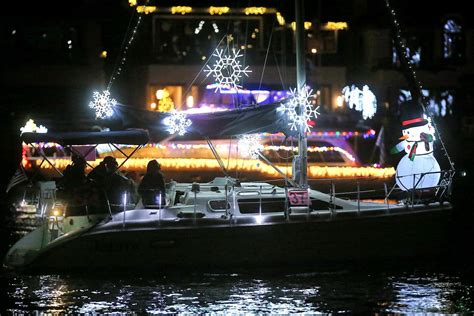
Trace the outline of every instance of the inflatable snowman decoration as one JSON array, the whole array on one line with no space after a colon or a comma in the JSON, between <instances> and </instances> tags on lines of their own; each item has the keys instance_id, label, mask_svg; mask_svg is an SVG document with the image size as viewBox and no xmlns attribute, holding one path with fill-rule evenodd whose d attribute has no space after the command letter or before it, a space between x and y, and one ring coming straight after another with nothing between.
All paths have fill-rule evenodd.
<instances>
[{"instance_id":1,"label":"inflatable snowman decoration","mask_svg":"<svg viewBox=\"0 0 474 316\"><path fill-rule=\"evenodd\" d=\"M402 152L404 150L406 154L399 162L396 169L396 183L402 190L407 191L413 189L423 189L433 187L439 184L440 176L440 167L433 154L434 129L429 118L427 119L423 113L416 110L417 104L409 102L402 113L402 132L403 136L400 138L401 142L392 149L392 153Z\"/></svg>"}]
</instances>

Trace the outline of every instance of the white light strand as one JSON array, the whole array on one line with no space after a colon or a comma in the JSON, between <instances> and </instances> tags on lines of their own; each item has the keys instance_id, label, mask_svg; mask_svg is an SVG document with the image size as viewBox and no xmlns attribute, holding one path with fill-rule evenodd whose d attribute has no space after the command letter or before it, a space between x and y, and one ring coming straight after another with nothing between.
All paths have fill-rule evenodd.
<instances>
[{"instance_id":1,"label":"white light strand","mask_svg":"<svg viewBox=\"0 0 474 316\"><path fill-rule=\"evenodd\" d=\"M280 110L286 112L291 130L297 130L299 126L303 126L305 131L309 132L312 126L307 123L314 117L316 119L320 113L318 112L319 106L314 109L311 100L314 96L312 93L314 91L307 86L305 84L302 89L298 93L297 89L290 89L289 96L290 94L290 98L280 106ZM303 106L303 110L300 114L300 106Z\"/></svg>"},{"instance_id":2,"label":"white light strand","mask_svg":"<svg viewBox=\"0 0 474 316\"><path fill-rule=\"evenodd\" d=\"M26 132L43 133L47 133L48 131L48 129L42 125L38 126L36 124L32 118L25 123L25 126L20 128L20 130L21 134L22 134Z\"/></svg>"},{"instance_id":3,"label":"white light strand","mask_svg":"<svg viewBox=\"0 0 474 316\"><path fill-rule=\"evenodd\" d=\"M244 156L248 156L253 159L257 159L259 157L259 153L264 150L264 146L260 143L261 137L261 135L257 134L251 134L249 135L244 135L240 137L239 136L238 146Z\"/></svg>"},{"instance_id":4,"label":"white light strand","mask_svg":"<svg viewBox=\"0 0 474 316\"><path fill-rule=\"evenodd\" d=\"M164 119L163 123L167 126L168 126L168 131L171 135L176 133L181 136L183 135L187 132L187 128L192 125L192 121L189 119L187 119L186 114L182 112L172 111L168 117Z\"/></svg>"},{"instance_id":5,"label":"white light strand","mask_svg":"<svg viewBox=\"0 0 474 316\"><path fill-rule=\"evenodd\" d=\"M205 23L206 22L201 20L199 23L198 27L194 29L196 30L194 32L196 35L199 34L203 27Z\"/></svg>"},{"instance_id":6,"label":"white light strand","mask_svg":"<svg viewBox=\"0 0 474 316\"><path fill-rule=\"evenodd\" d=\"M117 104L116 100L110 97L110 93L107 89L101 93L97 92L97 91L93 93L93 100L89 103L89 107L95 110L96 119L105 119L110 117L114 114L113 107Z\"/></svg>"},{"instance_id":7,"label":"white light strand","mask_svg":"<svg viewBox=\"0 0 474 316\"><path fill-rule=\"evenodd\" d=\"M420 81L418 80L411 61L407 53L409 50L404 43L403 39L402 39L400 30L400 26L397 20L395 11L391 8L388 0L386 0L386 5L392 17L392 20L395 26L395 28L397 40L400 46L405 59L407 61L407 65L409 69L412 74L414 80L418 86L421 91L422 87L422 86Z\"/></svg>"},{"instance_id":8,"label":"white light strand","mask_svg":"<svg viewBox=\"0 0 474 316\"><path fill-rule=\"evenodd\" d=\"M124 39L123 43L122 44L123 50L121 50L122 54L117 61L113 71L109 82L106 90L110 90L112 86L114 80L121 74L127 59L126 57L131 45L135 38L137 33L137 31L142 21L142 18L144 13L140 12L136 23L130 34L131 34L128 40ZM148 4L149 0L147 0L145 6L145 8Z\"/></svg>"},{"instance_id":9,"label":"white light strand","mask_svg":"<svg viewBox=\"0 0 474 316\"><path fill-rule=\"evenodd\" d=\"M203 70L207 73L206 77L212 74L217 84L216 91L221 90L221 88L242 88L242 86L238 84L240 81L243 75L248 76L251 71L247 65L244 69L240 63L240 59L243 55L239 54L240 50L231 49L231 54L227 55L224 54L224 50L217 49L213 54L216 58L216 62L212 66L206 65L207 69Z\"/></svg>"},{"instance_id":10,"label":"white light strand","mask_svg":"<svg viewBox=\"0 0 474 316\"><path fill-rule=\"evenodd\" d=\"M375 96L366 84L361 90L353 85L351 87L347 86L342 89L342 91L345 100L348 104L349 108L353 108L357 111L362 112L363 119L365 120L373 117L377 110L377 101Z\"/></svg>"}]
</instances>

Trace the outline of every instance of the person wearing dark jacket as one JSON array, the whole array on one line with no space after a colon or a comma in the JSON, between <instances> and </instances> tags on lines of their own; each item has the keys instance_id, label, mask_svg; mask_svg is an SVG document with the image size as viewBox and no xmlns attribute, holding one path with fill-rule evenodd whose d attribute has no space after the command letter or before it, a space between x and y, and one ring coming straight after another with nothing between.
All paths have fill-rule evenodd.
<instances>
[{"instance_id":1,"label":"person wearing dark jacket","mask_svg":"<svg viewBox=\"0 0 474 316\"><path fill-rule=\"evenodd\" d=\"M165 195L165 182L164 177L160 170L161 170L161 166L157 160L152 160L148 162L146 174L144 176L138 188L138 191L142 198L142 201L145 206L160 205L164 205L166 200Z\"/></svg>"},{"instance_id":2,"label":"person wearing dark jacket","mask_svg":"<svg viewBox=\"0 0 474 316\"><path fill-rule=\"evenodd\" d=\"M86 163L83 157L74 155L72 157L72 164L67 166L63 173L63 178L59 182L59 187L64 190L70 193L77 189L81 188L86 182L86 177L85 173Z\"/></svg>"},{"instance_id":3,"label":"person wearing dark jacket","mask_svg":"<svg viewBox=\"0 0 474 316\"><path fill-rule=\"evenodd\" d=\"M89 173L88 178L92 182L95 187L105 194L105 196L113 212L123 210L124 197L128 203L133 202L131 181L119 173L118 168L118 164L115 158L111 156L106 156L100 164Z\"/></svg>"}]
</instances>

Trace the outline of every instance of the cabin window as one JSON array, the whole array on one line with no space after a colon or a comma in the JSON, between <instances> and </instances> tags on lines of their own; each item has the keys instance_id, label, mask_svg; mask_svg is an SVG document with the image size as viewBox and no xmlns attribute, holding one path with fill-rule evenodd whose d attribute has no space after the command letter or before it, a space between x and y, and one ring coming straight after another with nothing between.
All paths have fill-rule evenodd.
<instances>
[{"instance_id":1,"label":"cabin window","mask_svg":"<svg viewBox=\"0 0 474 316\"><path fill-rule=\"evenodd\" d=\"M211 200L209 202L208 201L209 209L214 212L224 212L226 209L226 200ZM227 203L227 209L230 209L231 207L228 201Z\"/></svg>"},{"instance_id":2,"label":"cabin window","mask_svg":"<svg viewBox=\"0 0 474 316\"><path fill-rule=\"evenodd\" d=\"M260 213L260 204L261 206L261 213L275 213L280 212L282 213L285 209L285 204L286 202L284 198L269 198L261 199L255 198L253 199L239 199L238 202L240 213L245 214L251 214ZM336 209L342 209L341 206L331 204L328 202L317 199L311 199L311 210L328 210L333 207Z\"/></svg>"},{"instance_id":3,"label":"cabin window","mask_svg":"<svg viewBox=\"0 0 474 316\"><path fill-rule=\"evenodd\" d=\"M263 199L256 198L252 199L239 199L238 202L240 213L245 214L260 213L260 205L261 207L261 213L271 213L278 212L283 213L285 209L285 198L267 198Z\"/></svg>"}]
</instances>

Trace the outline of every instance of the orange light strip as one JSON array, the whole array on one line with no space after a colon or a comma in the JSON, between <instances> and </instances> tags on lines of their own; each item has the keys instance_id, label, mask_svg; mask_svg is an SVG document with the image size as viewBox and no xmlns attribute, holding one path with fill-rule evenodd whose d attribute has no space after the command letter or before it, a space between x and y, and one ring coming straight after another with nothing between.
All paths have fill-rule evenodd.
<instances>
[{"instance_id":1,"label":"orange light strip","mask_svg":"<svg viewBox=\"0 0 474 316\"><path fill-rule=\"evenodd\" d=\"M308 175L313 178L367 177L370 178L388 178L394 176L395 172L393 167L386 168L364 167L319 166L313 166L309 165ZM196 170L217 171L221 169L216 159L186 158L160 158L159 161L164 171L168 170L173 171L186 171ZM228 166L228 170L236 170L252 172L258 172L267 176L275 178L282 177L272 167L254 159L230 159ZM121 169L127 171L145 171L150 158L130 158ZM70 163L70 159L56 158L49 159L57 169L64 170ZM43 163L40 167L41 159L30 159L30 162L41 169L53 169L49 164ZM286 174L291 175L291 167L276 165ZM102 159L97 159L88 163L94 167L97 166ZM124 158L117 158L117 161L120 165L124 160Z\"/></svg>"}]
</instances>

